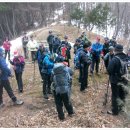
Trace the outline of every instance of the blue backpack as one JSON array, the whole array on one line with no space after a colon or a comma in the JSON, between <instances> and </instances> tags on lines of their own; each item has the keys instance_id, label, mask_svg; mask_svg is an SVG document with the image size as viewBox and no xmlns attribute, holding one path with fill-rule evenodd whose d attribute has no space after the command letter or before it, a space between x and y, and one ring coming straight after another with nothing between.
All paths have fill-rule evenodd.
<instances>
[{"instance_id":1,"label":"blue backpack","mask_svg":"<svg viewBox=\"0 0 130 130\"><path fill-rule=\"evenodd\" d=\"M79 63L80 53L81 52L83 48L79 48L76 52L74 59L74 65L75 69L79 69L80 65Z\"/></svg>"}]
</instances>

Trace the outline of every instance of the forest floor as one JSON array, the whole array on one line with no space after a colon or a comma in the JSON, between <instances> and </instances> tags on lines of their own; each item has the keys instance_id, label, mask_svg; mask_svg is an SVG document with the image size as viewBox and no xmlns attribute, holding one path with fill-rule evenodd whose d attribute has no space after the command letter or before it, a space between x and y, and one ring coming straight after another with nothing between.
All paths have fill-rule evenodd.
<instances>
[{"instance_id":1,"label":"forest floor","mask_svg":"<svg viewBox=\"0 0 130 130\"><path fill-rule=\"evenodd\" d=\"M89 86L86 92L84 93L83 93L79 91L78 75L78 70L76 70L73 77L72 94L72 103L74 107L75 115L72 117L67 116L67 112L65 111L66 115L66 119L62 122L58 119L53 96L49 94L49 100L45 100L43 97L42 93L42 89L41 76L40 78L37 62L35 65L35 74L34 71L34 64L32 63L28 63L27 61L25 68L23 76L24 88L24 92L20 95L17 90L17 86L15 78L9 80L16 96L24 101L24 104L21 106L13 106L11 101L6 92L4 91L3 97L5 105L6 106L1 109L0 110L0 127L18 127L22 128L29 127L33 128L34 127L66 127L96 127L94 128L101 127L108 127L112 128L117 127L130 127L130 124L128 120L125 116L121 115L117 116L114 116L106 114L106 110L110 110L111 104L110 98L111 92L109 86L109 98L108 103L106 107L103 106L104 96L106 92L107 85L108 79L108 75L104 73L106 72L104 71L100 71L99 75L94 74L94 77L89 76ZM46 39L49 29L55 30L55 32L61 34L61 39L64 35L64 26L54 26L52 27L43 29L36 33L35 33L37 40L41 41ZM67 32L71 42L74 42L74 39L78 36L77 33L77 29L72 27L66 27L66 32ZM72 53L71 66L73 69L73 50L72 48ZM95 34L91 34L91 40L95 40L94 39ZM105 113L100 112L105 110Z\"/></svg>"}]
</instances>

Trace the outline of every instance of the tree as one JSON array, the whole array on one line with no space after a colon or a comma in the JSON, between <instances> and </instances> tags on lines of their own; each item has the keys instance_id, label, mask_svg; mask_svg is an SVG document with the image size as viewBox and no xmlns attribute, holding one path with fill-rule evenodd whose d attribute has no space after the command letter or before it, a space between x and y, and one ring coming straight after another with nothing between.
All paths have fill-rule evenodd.
<instances>
[{"instance_id":1,"label":"tree","mask_svg":"<svg viewBox=\"0 0 130 130\"><path fill-rule=\"evenodd\" d=\"M76 22L77 24L78 22L78 28L80 28L80 25L82 20L84 16L84 11L83 11L79 8L75 8L70 14L71 19L75 20Z\"/></svg>"},{"instance_id":2,"label":"tree","mask_svg":"<svg viewBox=\"0 0 130 130\"><path fill-rule=\"evenodd\" d=\"M96 7L91 10L89 11L91 12L86 13L86 14L83 20L84 22L85 25L86 23L86 27L89 31L93 31L91 30L95 27L100 30L104 30L102 31L106 30L106 37L107 35L108 26L114 26L115 22L114 24L115 19L110 10L110 9L107 4L103 5L102 4L98 4Z\"/></svg>"}]
</instances>

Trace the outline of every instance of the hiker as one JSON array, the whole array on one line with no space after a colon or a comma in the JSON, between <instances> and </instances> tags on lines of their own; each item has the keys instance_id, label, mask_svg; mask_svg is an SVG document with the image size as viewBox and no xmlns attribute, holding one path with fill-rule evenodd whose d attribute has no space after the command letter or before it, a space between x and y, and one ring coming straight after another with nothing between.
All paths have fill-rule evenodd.
<instances>
[{"instance_id":1,"label":"hiker","mask_svg":"<svg viewBox=\"0 0 130 130\"><path fill-rule=\"evenodd\" d=\"M108 66L108 71L110 78L111 87L112 95L112 111L108 111L108 114L117 115L118 115L118 114L123 112L123 107L124 109L126 96L128 93L128 81L126 77L125 79L126 70L126 66L125 62L126 63L128 59L126 54L124 53L123 52L123 46L119 44L117 44L114 51L115 55L111 61Z\"/></svg>"},{"instance_id":2,"label":"hiker","mask_svg":"<svg viewBox=\"0 0 130 130\"><path fill-rule=\"evenodd\" d=\"M60 48L60 52L61 54L65 59L65 60L68 64L69 67L70 65L69 59L71 59L71 53L70 55L71 46L69 42L68 41L68 36L64 36L64 39L66 40L62 41Z\"/></svg>"},{"instance_id":3,"label":"hiker","mask_svg":"<svg viewBox=\"0 0 130 130\"><path fill-rule=\"evenodd\" d=\"M76 54L76 51L80 48L82 47L81 40L80 39L76 39L74 46L74 54Z\"/></svg>"},{"instance_id":4,"label":"hiker","mask_svg":"<svg viewBox=\"0 0 130 130\"><path fill-rule=\"evenodd\" d=\"M12 76L11 72L6 63L6 61L3 56L4 51L1 47L0 50L0 68L1 72L0 79L0 108L4 106L3 99L2 94L3 96L3 89L4 87L9 96L12 100L14 105L19 105L23 104L23 101L17 99L14 94L12 89L8 78L11 77L12 77Z\"/></svg>"},{"instance_id":5,"label":"hiker","mask_svg":"<svg viewBox=\"0 0 130 130\"><path fill-rule=\"evenodd\" d=\"M65 118L65 116L63 110L63 105L64 105L67 111L69 116L71 117L74 113L73 107L70 100L71 92L71 84L73 72L71 69L72 68L67 67L66 63L64 61L64 57L60 56L62 57L58 57L56 61L57 63L54 64L54 67L52 72L53 82L53 88L54 86L53 90L54 96L56 107L58 114L58 116L60 120L64 120Z\"/></svg>"},{"instance_id":6,"label":"hiker","mask_svg":"<svg viewBox=\"0 0 130 130\"><path fill-rule=\"evenodd\" d=\"M103 51L102 49L103 52L104 57L109 51L109 38L107 37L105 37L104 40L105 41L103 45Z\"/></svg>"},{"instance_id":7,"label":"hiker","mask_svg":"<svg viewBox=\"0 0 130 130\"><path fill-rule=\"evenodd\" d=\"M61 41L58 35L57 35L53 38L52 43L53 53L57 53L58 49L61 44Z\"/></svg>"},{"instance_id":8,"label":"hiker","mask_svg":"<svg viewBox=\"0 0 130 130\"><path fill-rule=\"evenodd\" d=\"M117 46L116 37L114 36L112 36L112 38L109 43L109 46L113 46L115 49L116 44Z\"/></svg>"},{"instance_id":9,"label":"hiker","mask_svg":"<svg viewBox=\"0 0 130 130\"><path fill-rule=\"evenodd\" d=\"M46 49L42 43L41 45L40 43L39 48L36 53L35 60L39 61L38 62L39 71L41 76L42 79L42 71L41 73L42 67L42 62L45 56L44 51L45 53Z\"/></svg>"},{"instance_id":10,"label":"hiker","mask_svg":"<svg viewBox=\"0 0 130 130\"><path fill-rule=\"evenodd\" d=\"M24 59L24 58L21 54L16 51L14 53L14 57L12 61L10 59L10 63L14 66L13 67L15 73L16 81L17 79L18 91L19 93L23 93L23 83L22 76L24 69L25 64Z\"/></svg>"},{"instance_id":11,"label":"hiker","mask_svg":"<svg viewBox=\"0 0 130 130\"><path fill-rule=\"evenodd\" d=\"M8 53L8 60L10 60L10 52L11 44L7 36L5 40L3 43L3 47L5 50L5 60L7 56Z\"/></svg>"},{"instance_id":12,"label":"hiker","mask_svg":"<svg viewBox=\"0 0 130 130\"><path fill-rule=\"evenodd\" d=\"M91 59L89 50L90 46L88 44L84 44L83 47L83 49L80 53L79 59L80 67L80 77L81 79L80 80L81 84L80 91L84 91L88 86L88 70L89 66L91 63Z\"/></svg>"},{"instance_id":13,"label":"hiker","mask_svg":"<svg viewBox=\"0 0 130 130\"><path fill-rule=\"evenodd\" d=\"M34 62L35 58L36 52L38 49L38 44L36 40L34 40L33 34L32 36L31 34L30 39L27 45L28 49L31 53L32 62Z\"/></svg>"},{"instance_id":14,"label":"hiker","mask_svg":"<svg viewBox=\"0 0 130 130\"><path fill-rule=\"evenodd\" d=\"M110 62L114 56L114 47L112 46L109 47L109 52L105 55L103 59L104 59L106 69L107 71L107 68Z\"/></svg>"},{"instance_id":15,"label":"hiker","mask_svg":"<svg viewBox=\"0 0 130 130\"><path fill-rule=\"evenodd\" d=\"M81 41L82 45L84 44L88 44L88 46L91 46L90 42L91 43L88 39L85 33L86 32L82 32L81 37L80 38L82 42Z\"/></svg>"},{"instance_id":16,"label":"hiker","mask_svg":"<svg viewBox=\"0 0 130 130\"><path fill-rule=\"evenodd\" d=\"M51 53L50 55L47 51L45 54L45 56L42 63L43 64L42 69L41 73L42 71L43 82L43 94L45 99L46 99L50 98L48 96L48 94L52 94L51 90L50 86L51 88L51 75L54 64L54 59Z\"/></svg>"},{"instance_id":17,"label":"hiker","mask_svg":"<svg viewBox=\"0 0 130 130\"><path fill-rule=\"evenodd\" d=\"M103 50L102 51L103 55L102 58L104 58L104 57L108 52L109 54L109 38L107 37L105 37L104 40L105 41L103 45ZM108 60L104 60L105 67L107 68L108 62Z\"/></svg>"},{"instance_id":18,"label":"hiker","mask_svg":"<svg viewBox=\"0 0 130 130\"><path fill-rule=\"evenodd\" d=\"M49 46L49 50L51 54L53 52L53 48L52 44L54 36L52 33L52 31L49 31L49 36L47 37L47 41Z\"/></svg>"},{"instance_id":19,"label":"hiker","mask_svg":"<svg viewBox=\"0 0 130 130\"><path fill-rule=\"evenodd\" d=\"M92 61L90 73L93 74L95 63L96 65L96 74L98 74L99 70L100 57L103 47L104 46L100 43L100 39L98 36L96 39L96 43L93 44L91 48L92 57Z\"/></svg>"},{"instance_id":20,"label":"hiker","mask_svg":"<svg viewBox=\"0 0 130 130\"><path fill-rule=\"evenodd\" d=\"M27 35L26 34L28 33L25 32L23 37L22 38L22 43L24 54L25 59L29 58L28 57L27 50L27 46L29 39Z\"/></svg>"}]
</instances>

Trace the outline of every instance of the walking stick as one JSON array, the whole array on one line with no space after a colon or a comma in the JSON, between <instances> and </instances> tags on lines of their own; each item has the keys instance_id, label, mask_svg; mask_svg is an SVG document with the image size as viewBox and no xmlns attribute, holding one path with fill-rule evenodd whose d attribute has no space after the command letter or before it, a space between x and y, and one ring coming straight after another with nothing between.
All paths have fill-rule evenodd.
<instances>
[{"instance_id":1,"label":"walking stick","mask_svg":"<svg viewBox=\"0 0 130 130\"><path fill-rule=\"evenodd\" d=\"M104 105L105 107L108 102L108 94L109 86L109 82L110 82L108 78L107 90L104 96L104 98L103 107Z\"/></svg>"},{"instance_id":2,"label":"walking stick","mask_svg":"<svg viewBox=\"0 0 130 130\"><path fill-rule=\"evenodd\" d=\"M34 63L34 68L33 79L33 83L34 85L35 77L35 60Z\"/></svg>"}]
</instances>

